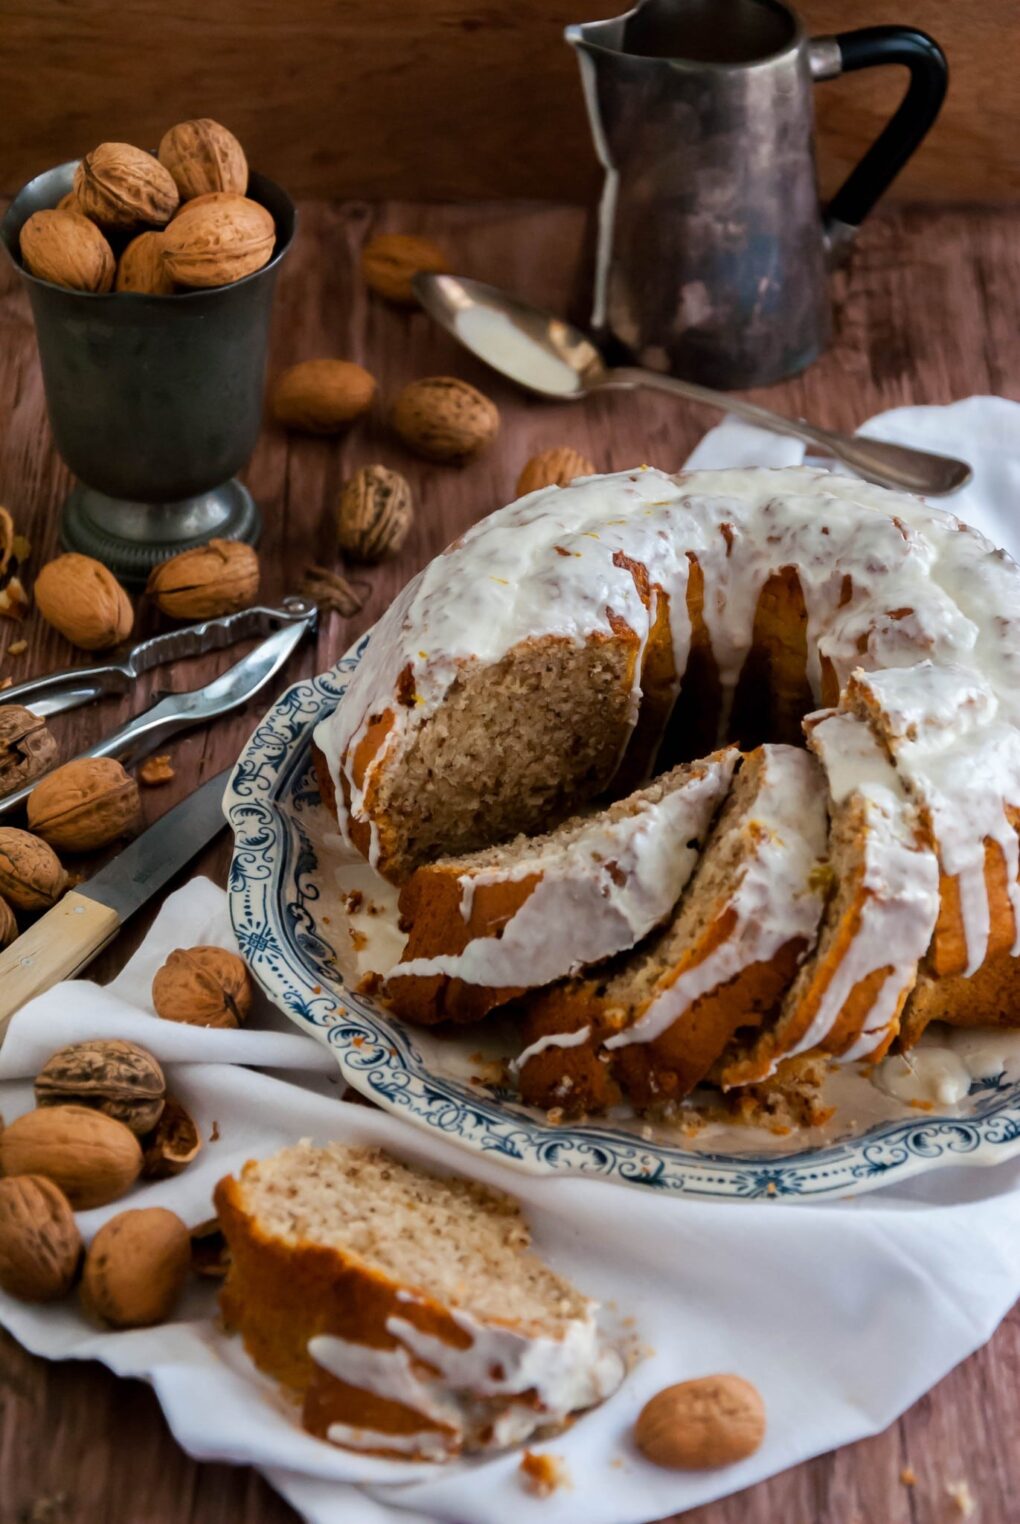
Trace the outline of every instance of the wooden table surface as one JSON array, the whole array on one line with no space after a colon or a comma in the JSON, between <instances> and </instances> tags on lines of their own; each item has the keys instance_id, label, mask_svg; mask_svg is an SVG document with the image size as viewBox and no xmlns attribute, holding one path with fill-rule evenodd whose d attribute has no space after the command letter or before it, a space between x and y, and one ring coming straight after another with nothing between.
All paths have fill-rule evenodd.
<instances>
[{"instance_id":1,"label":"wooden table surface","mask_svg":"<svg viewBox=\"0 0 1020 1524\"><path fill-rule=\"evenodd\" d=\"M397 311L367 297L356 276L357 250L376 229L426 232L445 244L456 267L583 320L590 262L590 222L577 209L517 204L453 206L304 205L300 233L280 280L271 369L323 354L356 359L379 378L379 400L370 417L340 442L289 437L267 424L245 477L265 512L263 592L271 598L295 589L310 562L337 568L332 512L341 482L359 465L380 460L407 472L419 506L415 527L397 563L354 575L367 599L356 618L323 617L315 650L309 642L288 668L287 681L324 668L381 613L403 582L463 527L512 497L517 474L530 453L552 445L572 444L605 470L646 462L674 470L717 415L664 398L617 394L574 406L529 401L464 355L421 314ZM881 409L908 403L941 403L979 392L1020 397L1020 209L907 209L879 217L865 228L849 272L837 281L837 338L829 353L804 376L757 396L777 408L847 430ZM192 1462L174 1445L150 1390L93 1364L47 1365L0 1335L0 1524L241 1524L282 1524L297 1517L253 1471ZM982 1524L1014 1524L1020 1515L1020 1317L1015 1310L985 1348L963 1364L883 1435L814 1460L738 1496L684 1515L689 1524L935 1524L963 1517L946 1487L967 1480ZM70 481L51 444L27 300L6 260L0 268L0 498L34 542L34 567L56 552L58 512ZM385 427L385 402L409 378L456 373L487 389L503 411L501 437L485 456L462 470L427 465L410 458ZM235 757L266 701L181 740L172 749L177 775L171 786L143 791L150 820ZM54 719L53 728L68 755L114 728L157 687L191 688L228 664L224 654L143 679L131 701L109 701ZM20 681L75 659L61 638L32 616L19 628L0 621L0 676ZM96 966L101 978L114 972L148 924L142 915ZM224 881L229 849L223 838L194 867ZM21 637L30 643L23 655L9 655L6 647ZM157 628L151 610L141 610L138 629ZM913 1487L899 1480L907 1466L917 1475Z\"/></svg>"}]
</instances>

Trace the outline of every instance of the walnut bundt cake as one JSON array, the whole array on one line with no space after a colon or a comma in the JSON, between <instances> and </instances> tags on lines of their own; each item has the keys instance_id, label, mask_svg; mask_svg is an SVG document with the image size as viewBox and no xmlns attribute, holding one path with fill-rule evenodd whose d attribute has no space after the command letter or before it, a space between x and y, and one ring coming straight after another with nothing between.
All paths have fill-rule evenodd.
<instances>
[{"instance_id":1,"label":"walnut bundt cake","mask_svg":"<svg viewBox=\"0 0 1020 1524\"><path fill-rule=\"evenodd\" d=\"M440 1461L464 1452L501 1448L562 1427L570 1415L600 1402L615 1389L623 1375L622 1359L599 1336L592 1303L556 1274L530 1249L528 1228L512 1198L461 1178L442 1179L399 1161L378 1149L301 1143L219 1182L214 1195L218 1216L230 1249L230 1267L220 1300L226 1323L241 1334L255 1365L302 1401L302 1423L313 1434L349 1448L405 1458Z\"/></svg>"},{"instance_id":2,"label":"walnut bundt cake","mask_svg":"<svg viewBox=\"0 0 1020 1524\"><path fill-rule=\"evenodd\" d=\"M670 1087L681 1094L706 1062L698 1023L676 1013L665 1056L659 1030L639 1057L641 1020L607 1034L602 1014L590 1025L606 1039L585 1057L574 1007L623 976L620 966L675 936L684 947L702 891L695 871L663 929L635 930L635 946L521 979L487 969L483 944L497 932L470 925L470 895L461 890L459 935L438 950L412 954L442 891L459 869L431 864L481 852L487 875L512 879L516 860L534 861L514 838L552 832L570 815L623 795L660 769L733 744L749 755L735 774L734 793L755 792L762 764L757 748L805 747L800 766L814 769L830 812L816 928L804 933L784 883L777 883L768 913L804 942L767 1011L739 995L712 1031L724 1039L707 1072L724 1086L752 1085L794 1054L876 1059L892 1042L912 1043L929 1019L1020 1021L1018 839L1020 802L1020 568L975 531L917 499L809 468L699 472L673 477L645 468L535 492L475 525L407 587L378 625L340 706L316 731L317 768L344 835L385 875L405 885L410 961L391 981L395 1004L416 973L439 976L418 1020L474 1010L523 986L527 1028L555 1036L552 1008L560 1008L576 1071L588 1065L592 1106L609 1103L622 1082L639 1105ZM732 818L727 805L706 845L706 857Z\"/></svg>"}]
</instances>

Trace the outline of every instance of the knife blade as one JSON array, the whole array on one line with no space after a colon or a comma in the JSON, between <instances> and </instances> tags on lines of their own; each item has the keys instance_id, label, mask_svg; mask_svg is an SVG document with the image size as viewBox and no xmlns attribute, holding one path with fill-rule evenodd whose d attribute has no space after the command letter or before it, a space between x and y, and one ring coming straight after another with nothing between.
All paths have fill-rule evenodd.
<instances>
[{"instance_id":1,"label":"knife blade","mask_svg":"<svg viewBox=\"0 0 1020 1524\"><path fill-rule=\"evenodd\" d=\"M222 802L231 767L206 782L147 829L85 883L71 891L0 954L0 1042L13 1015L22 1005L60 980L74 976L102 950L134 912L140 908L225 827Z\"/></svg>"}]
</instances>

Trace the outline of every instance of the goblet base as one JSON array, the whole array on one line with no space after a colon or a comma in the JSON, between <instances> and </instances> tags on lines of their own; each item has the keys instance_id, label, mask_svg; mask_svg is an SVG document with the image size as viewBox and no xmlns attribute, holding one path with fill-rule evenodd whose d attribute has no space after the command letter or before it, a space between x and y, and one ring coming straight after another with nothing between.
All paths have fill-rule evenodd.
<instances>
[{"instance_id":1,"label":"goblet base","mask_svg":"<svg viewBox=\"0 0 1020 1524\"><path fill-rule=\"evenodd\" d=\"M164 504L116 499L80 483L74 487L65 502L61 523L61 539L65 549L89 555L106 564L122 582L131 585L144 584L152 568L169 557L215 537L257 543L262 528L260 512L247 488L235 478L200 494Z\"/></svg>"}]
</instances>

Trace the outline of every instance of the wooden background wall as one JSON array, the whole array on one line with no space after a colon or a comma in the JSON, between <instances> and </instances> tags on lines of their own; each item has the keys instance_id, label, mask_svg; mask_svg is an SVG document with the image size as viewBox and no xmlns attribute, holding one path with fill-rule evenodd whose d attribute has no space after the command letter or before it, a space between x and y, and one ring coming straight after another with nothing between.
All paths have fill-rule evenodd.
<instances>
[{"instance_id":1,"label":"wooden background wall","mask_svg":"<svg viewBox=\"0 0 1020 1524\"><path fill-rule=\"evenodd\" d=\"M33 0L0 0L0 192L12 191L33 174L109 138L154 145L164 127L183 117L212 114L232 127L246 143L252 161L298 195L450 199L521 195L587 201L598 183L573 56L560 37L565 22L619 13L623 0ZM947 50L953 72L949 100L927 145L895 187L902 199L1000 200L1020 192L1020 133L1017 129L1020 0L803 0L802 13L814 33L895 20L931 31ZM901 70L883 70L826 84L818 90L823 185L833 188L874 134L902 89Z\"/></svg>"}]
</instances>

